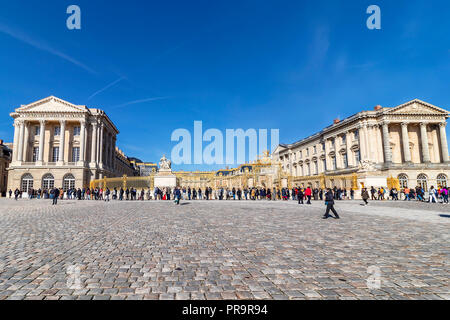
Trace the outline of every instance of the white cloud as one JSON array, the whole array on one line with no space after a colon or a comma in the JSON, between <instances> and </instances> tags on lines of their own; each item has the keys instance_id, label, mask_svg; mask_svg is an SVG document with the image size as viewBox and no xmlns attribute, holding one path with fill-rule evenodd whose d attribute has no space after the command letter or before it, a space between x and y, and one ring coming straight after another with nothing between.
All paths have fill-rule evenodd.
<instances>
[{"instance_id":1,"label":"white cloud","mask_svg":"<svg viewBox=\"0 0 450 320\"><path fill-rule=\"evenodd\" d=\"M90 96L89 96L87 100L89 101L90 100L97 95L105 91L119 82L125 79L125 77L122 77L109 84L103 88L97 91Z\"/></svg>"},{"instance_id":2,"label":"white cloud","mask_svg":"<svg viewBox=\"0 0 450 320\"><path fill-rule=\"evenodd\" d=\"M0 23L0 32L10 36L17 40L27 44L35 48L51 54L61 58L89 72L89 73L96 74L95 71L79 61L63 53L40 41L38 41L19 31L11 28Z\"/></svg>"}]
</instances>

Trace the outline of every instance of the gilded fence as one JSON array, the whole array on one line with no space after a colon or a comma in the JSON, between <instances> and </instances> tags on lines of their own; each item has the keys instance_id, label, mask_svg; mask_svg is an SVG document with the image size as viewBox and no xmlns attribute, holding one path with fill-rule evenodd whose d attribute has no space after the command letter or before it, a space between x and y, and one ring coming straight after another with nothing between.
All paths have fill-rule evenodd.
<instances>
[{"instance_id":1,"label":"gilded fence","mask_svg":"<svg viewBox=\"0 0 450 320\"><path fill-rule=\"evenodd\" d=\"M148 188L153 189L154 185L154 179L153 175L141 177L129 177L125 175L121 177L111 178L107 178L99 179L91 181L90 186L91 189L96 188L107 188L112 189L116 188L118 189L122 188L125 189L127 188L146 189Z\"/></svg>"}]
</instances>

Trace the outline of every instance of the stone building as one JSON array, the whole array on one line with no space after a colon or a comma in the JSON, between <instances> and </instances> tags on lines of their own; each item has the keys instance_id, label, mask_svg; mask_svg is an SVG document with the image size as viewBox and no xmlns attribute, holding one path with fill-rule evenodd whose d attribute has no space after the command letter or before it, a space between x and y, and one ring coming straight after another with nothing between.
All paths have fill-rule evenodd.
<instances>
[{"instance_id":1,"label":"stone building","mask_svg":"<svg viewBox=\"0 0 450 320\"><path fill-rule=\"evenodd\" d=\"M158 169L158 167L156 163L148 162L143 162L142 160L135 158L131 157L133 158L129 158L131 165L133 165L136 170L136 175L141 176L149 176L153 173L155 173Z\"/></svg>"},{"instance_id":2,"label":"stone building","mask_svg":"<svg viewBox=\"0 0 450 320\"><path fill-rule=\"evenodd\" d=\"M126 156L123 151L116 147L116 159L114 167L116 175L117 176L124 176L122 175L131 176L137 176L139 175L139 171L135 165L135 164L132 159Z\"/></svg>"},{"instance_id":3,"label":"stone building","mask_svg":"<svg viewBox=\"0 0 450 320\"><path fill-rule=\"evenodd\" d=\"M228 168L215 171L193 172L180 171L174 172L177 178L177 182L178 186L196 188L210 187L214 189L225 188L223 189L242 188L250 188L254 187L263 188L272 188L278 185L280 181L284 176L279 176L280 170L279 165L270 158L270 153L266 152L256 160L240 165L235 168Z\"/></svg>"},{"instance_id":4,"label":"stone building","mask_svg":"<svg viewBox=\"0 0 450 320\"><path fill-rule=\"evenodd\" d=\"M54 187L62 187L66 189L72 187L81 188L89 185L90 180L108 177L114 177L124 172L129 173L122 167L128 165L119 162L117 158L120 157L116 149L116 137L119 131L108 117L104 111L70 103L55 97L51 96L42 100L18 108L10 115L14 120L14 137L12 162L9 169L8 188L12 189L19 188L26 193L30 188L39 189L46 189Z\"/></svg>"},{"instance_id":5,"label":"stone building","mask_svg":"<svg viewBox=\"0 0 450 320\"><path fill-rule=\"evenodd\" d=\"M7 186L8 175L7 170L10 164L12 157L12 151L10 147L6 144L3 143L3 140L0 140L0 197L2 197L6 196L6 192L8 191Z\"/></svg>"},{"instance_id":6,"label":"stone building","mask_svg":"<svg viewBox=\"0 0 450 320\"><path fill-rule=\"evenodd\" d=\"M295 143L279 145L273 154L273 158L281 163L283 172L289 175L289 184L293 185L319 187L338 187L358 189L362 187L389 187L389 181L397 180L400 187L412 187L421 186L427 189L431 186L447 185L450 172L450 168L446 130L446 121L449 116L449 111L416 99L398 106L389 108L378 106L373 110L360 112L341 121L336 119L333 124L314 134Z\"/></svg>"}]
</instances>

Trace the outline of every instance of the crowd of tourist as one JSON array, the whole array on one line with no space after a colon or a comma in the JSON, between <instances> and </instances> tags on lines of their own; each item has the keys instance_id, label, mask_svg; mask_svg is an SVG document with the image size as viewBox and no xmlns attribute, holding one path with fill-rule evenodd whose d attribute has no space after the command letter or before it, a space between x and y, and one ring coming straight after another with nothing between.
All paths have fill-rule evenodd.
<instances>
[{"instance_id":1,"label":"crowd of tourist","mask_svg":"<svg viewBox=\"0 0 450 320\"><path fill-rule=\"evenodd\" d=\"M113 200L125 201L146 200L239 200L294 200L301 204L310 204L312 200L324 200L327 190L309 187L305 188L297 187L291 188L222 188L214 189L210 187L204 188L160 188L156 187L152 190L148 188L106 188L71 188L67 190L55 188L49 189L32 189L27 192L28 199L51 199L55 202L59 199L94 200L108 201ZM377 188L362 188L361 197L366 205L369 200L381 201L386 200L396 201L400 200L409 201L413 200L425 202L442 203L449 204L449 187L434 188L432 185L427 192L422 187L397 189ZM334 200L355 200L355 193L353 189L340 188L335 187L331 190ZM8 191L9 197L17 199L22 197L22 192L18 189Z\"/></svg>"}]
</instances>

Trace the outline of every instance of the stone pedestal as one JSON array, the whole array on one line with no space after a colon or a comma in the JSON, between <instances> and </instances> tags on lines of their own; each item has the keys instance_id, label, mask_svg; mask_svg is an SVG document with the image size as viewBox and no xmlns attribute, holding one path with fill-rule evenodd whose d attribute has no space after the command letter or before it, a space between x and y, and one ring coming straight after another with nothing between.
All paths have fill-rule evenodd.
<instances>
[{"instance_id":1,"label":"stone pedestal","mask_svg":"<svg viewBox=\"0 0 450 320\"><path fill-rule=\"evenodd\" d=\"M177 182L176 177L172 172L171 170L161 170L155 175L154 180L154 186L159 188L163 188L168 187L173 188L177 186Z\"/></svg>"}]
</instances>

